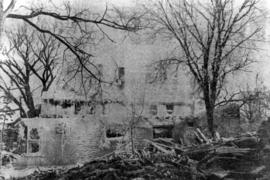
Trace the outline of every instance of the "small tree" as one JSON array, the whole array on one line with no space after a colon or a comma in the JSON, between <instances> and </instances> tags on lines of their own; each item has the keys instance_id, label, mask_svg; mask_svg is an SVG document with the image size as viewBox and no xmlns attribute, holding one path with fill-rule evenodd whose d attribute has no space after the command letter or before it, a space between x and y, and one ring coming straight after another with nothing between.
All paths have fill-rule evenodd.
<instances>
[{"instance_id":1,"label":"small tree","mask_svg":"<svg viewBox=\"0 0 270 180\"><path fill-rule=\"evenodd\" d=\"M132 151L133 154L135 154L135 145L134 141L135 135L135 129L138 124L143 120L143 113L145 109L145 84L144 84L138 80L133 79L130 83L130 87L127 90L125 95L127 100L126 105L125 105L127 109L128 115L128 124L127 122L128 127L127 128L130 135L130 139Z\"/></svg>"},{"instance_id":2,"label":"small tree","mask_svg":"<svg viewBox=\"0 0 270 180\"><path fill-rule=\"evenodd\" d=\"M154 4L151 9L147 8L149 12L148 20L154 25L151 29L154 36L159 35L177 41L177 53L183 55L180 57L176 56L163 60L162 63L173 65L183 65L193 77L200 88L202 92L206 110L208 127L213 137L215 133L214 126L214 110L218 99L221 95L226 81L230 74L243 70L255 61L251 56L252 50L256 50L253 45L253 39L260 31L263 28L256 23L259 21L259 14L256 0L244 0L240 2L236 2L232 0L208 0L204 2L183 0L178 2L169 0L165 0Z\"/></svg>"},{"instance_id":3,"label":"small tree","mask_svg":"<svg viewBox=\"0 0 270 180\"><path fill-rule=\"evenodd\" d=\"M1 152L3 151L4 143L3 138L4 140L3 135L4 137L5 124L8 119L11 118L12 115L14 115L15 110L11 108L10 105L11 101L5 96L1 96L0 98L1 102L2 106L1 104L0 111L0 119L2 123L2 127L0 127L0 132L1 130L0 137L0 169L2 165L2 154Z\"/></svg>"},{"instance_id":4,"label":"small tree","mask_svg":"<svg viewBox=\"0 0 270 180\"><path fill-rule=\"evenodd\" d=\"M240 99L242 99L241 108L241 116L251 124L255 123L259 123L264 119L266 119L269 114L268 113L270 109L270 95L262 80L260 80L259 76L257 73L256 78L255 87L253 88L249 87L249 85L247 85L246 89L241 91L240 95Z\"/></svg>"}]
</instances>

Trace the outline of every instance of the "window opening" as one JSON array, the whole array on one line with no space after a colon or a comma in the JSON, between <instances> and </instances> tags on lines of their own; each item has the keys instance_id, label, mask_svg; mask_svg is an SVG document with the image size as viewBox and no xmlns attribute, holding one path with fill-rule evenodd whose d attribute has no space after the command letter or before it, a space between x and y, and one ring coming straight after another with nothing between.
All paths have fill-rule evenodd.
<instances>
[{"instance_id":1,"label":"window opening","mask_svg":"<svg viewBox=\"0 0 270 180\"><path fill-rule=\"evenodd\" d=\"M109 138L121 137L125 135L123 133L118 131L119 130L112 129L108 129L106 132L106 137Z\"/></svg>"},{"instance_id":2,"label":"window opening","mask_svg":"<svg viewBox=\"0 0 270 180\"><path fill-rule=\"evenodd\" d=\"M125 72L125 68L123 67L118 67L118 75L117 73L118 76L116 80L117 86L121 89L125 88L124 87L125 82L124 78Z\"/></svg>"},{"instance_id":3,"label":"window opening","mask_svg":"<svg viewBox=\"0 0 270 180\"><path fill-rule=\"evenodd\" d=\"M38 129L36 128L32 128L29 133L28 148L28 152L30 153L34 153L39 152L40 148L40 144L39 143L40 137L38 131Z\"/></svg>"},{"instance_id":4,"label":"window opening","mask_svg":"<svg viewBox=\"0 0 270 180\"><path fill-rule=\"evenodd\" d=\"M36 142L29 142L29 151L30 153L34 153L39 152L40 147L38 146L40 145Z\"/></svg>"},{"instance_id":5,"label":"window opening","mask_svg":"<svg viewBox=\"0 0 270 180\"><path fill-rule=\"evenodd\" d=\"M156 138L172 138L172 132L173 126L159 126L157 127L153 127L153 137Z\"/></svg>"},{"instance_id":6,"label":"window opening","mask_svg":"<svg viewBox=\"0 0 270 180\"><path fill-rule=\"evenodd\" d=\"M81 111L83 104L83 102L76 102L75 105L75 114L77 114Z\"/></svg>"},{"instance_id":7,"label":"window opening","mask_svg":"<svg viewBox=\"0 0 270 180\"><path fill-rule=\"evenodd\" d=\"M166 104L166 109L168 114L173 114L174 109L174 105L172 104Z\"/></svg>"},{"instance_id":8,"label":"window opening","mask_svg":"<svg viewBox=\"0 0 270 180\"><path fill-rule=\"evenodd\" d=\"M122 126L118 124L116 125L111 125L111 126L107 128L106 133L106 137L108 138L112 138L123 137L125 134L125 130L124 126Z\"/></svg>"},{"instance_id":9,"label":"window opening","mask_svg":"<svg viewBox=\"0 0 270 180\"><path fill-rule=\"evenodd\" d=\"M64 109L68 108L72 106L72 101L70 100L64 100L64 103L63 101L61 105L62 107Z\"/></svg>"}]
</instances>

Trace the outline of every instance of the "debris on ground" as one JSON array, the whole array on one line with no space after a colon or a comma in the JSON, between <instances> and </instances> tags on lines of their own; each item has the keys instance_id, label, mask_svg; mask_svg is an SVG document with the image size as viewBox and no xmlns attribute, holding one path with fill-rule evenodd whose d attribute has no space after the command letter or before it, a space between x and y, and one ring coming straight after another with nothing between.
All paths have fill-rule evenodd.
<instances>
[{"instance_id":1,"label":"debris on ground","mask_svg":"<svg viewBox=\"0 0 270 180\"><path fill-rule=\"evenodd\" d=\"M233 138L220 138L220 140L213 141L209 139L197 128L196 133L201 139L201 144L186 146L176 143L173 139L165 138L160 138L152 140L145 140L148 145L146 149L137 151L136 155L124 154L112 154L108 157L90 162L78 167L63 171L49 170L51 171L37 171L26 177L16 179L20 180L37 179L42 180L48 179L55 180L53 179L70 180L75 179L79 180L86 179L102 179L106 180L113 179L160 179L205 180L220 180L225 179L246 180L265 179L265 175L269 171L270 167L262 163L262 158L265 158L263 153L266 146L261 144L262 143L256 133L249 133Z\"/></svg>"}]
</instances>

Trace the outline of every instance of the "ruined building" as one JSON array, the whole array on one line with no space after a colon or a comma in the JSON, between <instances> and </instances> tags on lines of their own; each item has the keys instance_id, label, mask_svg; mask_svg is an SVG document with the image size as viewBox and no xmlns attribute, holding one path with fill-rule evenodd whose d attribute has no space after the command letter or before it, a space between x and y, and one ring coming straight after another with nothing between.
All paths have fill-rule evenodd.
<instances>
[{"instance_id":1,"label":"ruined building","mask_svg":"<svg viewBox=\"0 0 270 180\"><path fill-rule=\"evenodd\" d=\"M54 165L72 164L102 156L117 148L119 144L130 141L130 133L132 128L135 146L138 147L143 146L144 139L149 139L160 136L171 137L171 130L173 125L183 117L192 113L192 102L189 93L179 81L180 78L169 80L162 84L156 85L144 83L147 76L146 72L142 76L140 72L129 71L124 67L118 67L117 77L113 86L103 88L109 93L104 94L102 102L90 100L83 96L69 90L56 85L50 90L42 94L41 109L41 113L39 117L22 119L21 124L23 125L20 129L20 135L23 146L23 156L17 160L16 165L21 166ZM139 75L143 77L142 81L137 81L133 78Z\"/></svg>"},{"instance_id":2,"label":"ruined building","mask_svg":"<svg viewBox=\"0 0 270 180\"><path fill-rule=\"evenodd\" d=\"M70 85L67 88L57 81L48 92L43 93L41 101L41 113L39 117L22 119L20 123L20 138L22 158L17 160L16 165L21 166L54 165L73 164L86 161L105 155L120 147L121 145L131 142L131 135L137 149L144 146L144 139L148 139L160 137L171 138L174 124L182 120L182 118L200 112L204 111L204 106L199 104L199 100L194 97L193 89L185 73L177 73L172 76L161 83L148 83L150 72L147 68L147 64L155 55L157 51L149 45L142 46L130 45L125 44L112 50L104 48L102 50L113 56L117 61L118 66L114 66L114 62L109 62L108 57L104 52L98 59L100 69L104 77L113 78L106 80L114 84L102 84L103 91L99 99L92 99L79 93L71 87L76 85ZM143 59L141 62L137 59ZM148 51L144 51L147 47ZM160 48L164 49L162 45Z\"/></svg>"}]
</instances>

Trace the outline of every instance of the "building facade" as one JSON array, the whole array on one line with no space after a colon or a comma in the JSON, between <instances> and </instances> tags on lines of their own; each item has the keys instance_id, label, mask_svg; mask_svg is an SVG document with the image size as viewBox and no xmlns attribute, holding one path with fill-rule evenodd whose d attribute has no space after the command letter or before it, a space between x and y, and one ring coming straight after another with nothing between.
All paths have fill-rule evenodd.
<instances>
[{"instance_id":1,"label":"building facade","mask_svg":"<svg viewBox=\"0 0 270 180\"><path fill-rule=\"evenodd\" d=\"M22 157L15 163L19 166L54 165L72 164L99 157L111 152L116 149L121 144L129 143L131 136L131 128L133 135L134 143L137 148L143 147L144 139L151 139L160 135L166 128L169 129L184 116L191 115L192 111L192 102L189 97L189 93L178 87L179 83L176 79L160 84L147 84L145 80L146 75L138 81L136 73L127 71L125 67L119 67L116 79L113 85L103 87L105 92L100 101L89 99L73 91L55 85L50 91L43 93L41 104L41 113L39 117L22 119L24 130L21 130L21 136L25 144L25 151ZM165 136L171 137L170 132ZM141 76L140 71L137 76ZM186 95L180 95L186 92Z\"/></svg>"}]
</instances>

